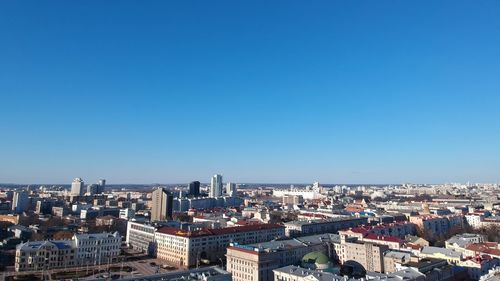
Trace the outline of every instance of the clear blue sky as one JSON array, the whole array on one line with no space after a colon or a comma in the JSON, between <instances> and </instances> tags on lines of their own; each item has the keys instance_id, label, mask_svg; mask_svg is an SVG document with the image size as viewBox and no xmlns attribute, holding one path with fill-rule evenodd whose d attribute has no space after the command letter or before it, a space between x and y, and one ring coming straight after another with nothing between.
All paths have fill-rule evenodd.
<instances>
[{"instance_id":1,"label":"clear blue sky","mask_svg":"<svg viewBox=\"0 0 500 281\"><path fill-rule=\"evenodd\" d=\"M36 183L69 183L74 176L92 182L103 176L110 183L180 183L196 180L207 182L212 174L219 172L228 180L239 182L275 182L376 183L476 181L500 181L500 1L123 1L1 1L0 9L0 182Z\"/></svg>"}]
</instances>

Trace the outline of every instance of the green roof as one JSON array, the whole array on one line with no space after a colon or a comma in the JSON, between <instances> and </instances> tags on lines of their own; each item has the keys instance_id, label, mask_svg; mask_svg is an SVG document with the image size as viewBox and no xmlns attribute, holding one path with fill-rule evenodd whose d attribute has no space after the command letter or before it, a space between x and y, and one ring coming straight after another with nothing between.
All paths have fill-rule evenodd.
<instances>
[{"instance_id":1,"label":"green roof","mask_svg":"<svg viewBox=\"0 0 500 281\"><path fill-rule=\"evenodd\" d=\"M324 264L328 264L329 262L329 260L328 256L327 256L321 252L313 252L306 254L302 259L303 262L307 263Z\"/></svg>"}]
</instances>

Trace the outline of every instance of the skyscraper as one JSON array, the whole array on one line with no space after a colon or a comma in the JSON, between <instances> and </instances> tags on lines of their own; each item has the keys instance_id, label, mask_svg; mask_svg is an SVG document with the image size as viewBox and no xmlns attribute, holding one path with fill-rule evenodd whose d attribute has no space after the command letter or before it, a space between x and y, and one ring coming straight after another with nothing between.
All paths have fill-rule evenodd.
<instances>
[{"instance_id":1,"label":"skyscraper","mask_svg":"<svg viewBox=\"0 0 500 281\"><path fill-rule=\"evenodd\" d=\"M13 196L12 205L12 210L16 213L21 213L27 210L30 204L28 193L25 191L20 191L18 192L14 192Z\"/></svg>"},{"instance_id":2,"label":"skyscraper","mask_svg":"<svg viewBox=\"0 0 500 281\"><path fill-rule=\"evenodd\" d=\"M223 190L222 175L218 174L215 174L211 179L211 184L209 197L218 197L222 196Z\"/></svg>"},{"instance_id":3,"label":"skyscraper","mask_svg":"<svg viewBox=\"0 0 500 281\"><path fill-rule=\"evenodd\" d=\"M106 180L104 179L100 179L98 183L99 187L97 193L99 194L103 193L105 188L106 182Z\"/></svg>"},{"instance_id":4,"label":"skyscraper","mask_svg":"<svg viewBox=\"0 0 500 281\"><path fill-rule=\"evenodd\" d=\"M236 186L236 184L234 183L228 182L226 185L226 195L231 197L235 197L237 194L236 189L237 191Z\"/></svg>"},{"instance_id":5,"label":"skyscraper","mask_svg":"<svg viewBox=\"0 0 500 281\"><path fill-rule=\"evenodd\" d=\"M99 193L99 188L101 187L97 184L91 184L87 186L87 194L91 195L91 196Z\"/></svg>"},{"instance_id":6,"label":"skyscraper","mask_svg":"<svg viewBox=\"0 0 500 281\"><path fill-rule=\"evenodd\" d=\"M172 219L173 207L173 196L170 192L163 188L158 188L152 192L152 202L151 221L162 221Z\"/></svg>"},{"instance_id":7,"label":"skyscraper","mask_svg":"<svg viewBox=\"0 0 500 281\"><path fill-rule=\"evenodd\" d=\"M200 195L200 182L198 181L194 181L190 183L189 184L189 196L191 196L196 197Z\"/></svg>"},{"instance_id":8,"label":"skyscraper","mask_svg":"<svg viewBox=\"0 0 500 281\"><path fill-rule=\"evenodd\" d=\"M72 183L71 186L71 195L74 196L83 196L86 190L84 188L84 181L80 178L75 178Z\"/></svg>"}]
</instances>

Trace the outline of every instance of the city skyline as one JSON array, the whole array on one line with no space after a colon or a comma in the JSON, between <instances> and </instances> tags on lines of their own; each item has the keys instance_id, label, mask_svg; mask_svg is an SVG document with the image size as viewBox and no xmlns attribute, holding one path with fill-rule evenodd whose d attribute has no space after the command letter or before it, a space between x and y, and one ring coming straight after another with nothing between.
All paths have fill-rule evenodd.
<instances>
[{"instance_id":1,"label":"city skyline","mask_svg":"<svg viewBox=\"0 0 500 281\"><path fill-rule=\"evenodd\" d=\"M324 1L305 4L298 2L246 2L221 1L216 3L158 2L142 6L130 1L115 3L87 2L83 3L65 2L40 3L27 1L0 3L0 36L6 44L0 44L0 135L0 182L29 184L38 182L69 184L74 177L82 176L88 183L104 177L111 183L188 183L195 179L206 182L210 175L220 172L232 182L297 183L396 183L499 182L500 101L500 73L499 2L423 1L418 3L381 1L361 3Z\"/></svg>"}]
</instances>

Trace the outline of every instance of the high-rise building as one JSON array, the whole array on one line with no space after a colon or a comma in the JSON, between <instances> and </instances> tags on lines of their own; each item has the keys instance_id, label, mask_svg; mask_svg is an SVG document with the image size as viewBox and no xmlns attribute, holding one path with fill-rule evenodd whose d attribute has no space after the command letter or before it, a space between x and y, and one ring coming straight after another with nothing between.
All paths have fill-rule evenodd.
<instances>
[{"instance_id":1,"label":"high-rise building","mask_svg":"<svg viewBox=\"0 0 500 281\"><path fill-rule=\"evenodd\" d=\"M87 192L89 195L93 195L98 194L99 190L99 185L97 184L89 184L87 187Z\"/></svg>"},{"instance_id":2,"label":"high-rise building","mask_svg":"<svg viewBox=\"0 0 500 281\"><path fill-rule=\"evenodd\" d=\"M83 196L86 190L84 188L84 181L80 178L75 178L72 183L71 186L71 195L74 196Z\"/></svg>"},{"instance_id":3,"label":"high-rise building","mask_svg":"<svg viewBox=\"0 0 500 281\"><path fill-rule=\"evenodd\" d=\"M98 183L98 187L99 185L97 193L99 194L103 193L106 185L106 180L104 179L100 179Z\"/></svg>"},{"instance_id":4,"label":"high-rise building","mask_svg":"<svg viewBox=\"0 0 500 281\"><path fill-rule=\"evenodd\" d=\"M234 183L228 182L226 185L226 192L227 196L234 197L238 194L237 193L236 184Z\"/></svg>"},{"instance_id":5,"label":"high-rise building","mask_svg":"<svg viewBox=\"0 0 500 281\"><path fill-rule=\"evenodd\" d=\"M28 194L26 191L21 191L17 192L14 192L13 196L12 205L12 210L16 213L21 213L27 210L30 204L30 202Z\"/></svg>"},{"instance_id":6,"label":"high-rise building","mask_svg":"<svg viewBox=\"0 0 500 281\"><path fill-rule=\"evenodd\" d=\"M216 174L212 177L211 182L210 192L209 196L212 197L218 197L222 196L223 190L222 175L218 174Z\"/></svg>"},{"instance_id":7,"label":"high-rise building","mask_svg":"<svg viewBox=\"0 0 500 281\"><path fill-rule=\"evenodd\" d=\"M170 192L163 188L158 188L152 192L152 202L151 221L162 221L167 220L172 218L173 208L173 196Z\"/></svg>"},{"instance_id":8,"label":"high-rise building","mask_svg":"<svg viewBox=\"0 0 500 281\"><path fill-rule=\"evenodd\" d=\"M196 197L200 195L200 182L198 181L194 181L190 183L189 184L189 196L191 196Z\"/></svg>"}]
</instances>

